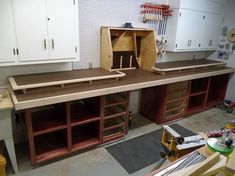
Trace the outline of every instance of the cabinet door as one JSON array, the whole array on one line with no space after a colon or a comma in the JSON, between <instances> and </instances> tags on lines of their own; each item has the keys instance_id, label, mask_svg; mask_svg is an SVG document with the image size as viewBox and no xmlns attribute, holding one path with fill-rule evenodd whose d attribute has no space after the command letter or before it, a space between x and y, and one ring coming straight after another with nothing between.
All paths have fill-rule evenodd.
<instances>
[{"instance_id":1,"label":"cabinet door","mask_svg":"<svg viewBox=\"0 0 235 176\"><path fill-rule=\"evenodd\" d=\"M0 63L4 63L13 62L17 59L16 50L16 42L14 25L11 1L7 0L1 0L0 3L0 40L1 38L0 45Z\"/></svg>"},{"instance_id":2,"label":"cabinet door","mask_svg":"<svg viewBox=\"0 0 235 176\"><path fill-rule=\"evenodd\" d=\"M182 9L180 10L179 23L179 29L177 35L177 43L176 41L177 46L176 50L195 50L199 48L200 39L203 21L203 17L202 13L195 11Z\"/></svg>"},{"instance_id":3,"label":"cabinet door","mask_svg":"<svg viewBox=\"0 0 235 176\"><path fill-rule=\"evenodd\" d=\"M222 15L212 14L205 14L204 16L204 20L202 36L202 49L216 49L217 47L217 45L218 39L220 35L223 17Z\"/></svg>"},{"instance_id":4,"label":"cabinet door","mask_svg":"<svg viewBox=\"0 0 235 176\"><path fill-rule=\"evenodd\" d=\"M20 61L25 61L48 60L49 58L48 44L47 31L47 22L45 5L45 1L43 0L13 0L14 13L15 17L16 30L18 46L19 49Z\"/></svg>"},{"instance_id":5,"label":"cabinet door","mask_svg":"<svg viewBox=\"0 0 235 176\"><path fill-rule=\"evenodd\" d=\"M78 1L76 0L59 0L61 1L55 0L47 0L46 3L48 20L48 32L49 38L50 58L53 59L67 59L76 58L78 46L77 47L78 37Z\"/></svg>"}]
</instances>

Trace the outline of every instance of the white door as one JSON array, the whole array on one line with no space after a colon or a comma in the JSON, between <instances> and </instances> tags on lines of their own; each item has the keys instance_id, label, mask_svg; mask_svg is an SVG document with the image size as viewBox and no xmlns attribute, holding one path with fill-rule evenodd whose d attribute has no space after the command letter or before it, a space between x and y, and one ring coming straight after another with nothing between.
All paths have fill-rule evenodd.
<instances>
[{"instance_id":1,"label":"white door","mask_svg":"<svg viewBox=\"0 0 235 176\"><path fill-rule=\"evenodd\" d=\"M203 17L202 13L196 11L181 9L180 11L179 24L179 28L177 36L177 50L192 50L199 49L200 39L203 21Z\"/></svg>"},{"instance_id":2,"label":"white door","mask_svg":"<svg viewBox=\"0 0 235 176\"><path fill-rule=\"evenodd\" d=\"M47 22L45 5L45 0L13 0L14 13L16 26L17 41L18 43L20 61L33 61L48 60L49 58L48 44L47 27Z\"/></svg>"},{"instance_id":3,"label":"white door","mask_svg":"<svg viewBox=\"0 0 235 176\"><path fill-rule=\"evenodd\" d=\"M13 62L17 59L16 50L17 47L16 42L15 32L14 25L11 1L7 0L1 0L0 3L0 46L0 63L4 63Z\"/></svg>"},{"instance_id":4,"label":"white door","mask_svg":"<svg viewBox=\"0 0 235 176\"><path fill-rule=\"evenodd\" d=\"M221 25L222 27L222 22L223 16L215 14L206 14L204 15L205 17L203 26L202 39L202 48L205 49L216 49L217 47L218 40L220 35L221 35L222 30Z\"/></svg>"},{"instance_id":5,"label":"white door","mask_svg":"<svg viewBox=\"0 0 235 176\"><path fill-rule=\"evenodd\" d=\"M78 32L78 2L74 0L47 0L46 3L48 22L48 34L49 38L50 58L53 59L67 59L76 58L77 53Z\"/></svg>"}]
</instances>

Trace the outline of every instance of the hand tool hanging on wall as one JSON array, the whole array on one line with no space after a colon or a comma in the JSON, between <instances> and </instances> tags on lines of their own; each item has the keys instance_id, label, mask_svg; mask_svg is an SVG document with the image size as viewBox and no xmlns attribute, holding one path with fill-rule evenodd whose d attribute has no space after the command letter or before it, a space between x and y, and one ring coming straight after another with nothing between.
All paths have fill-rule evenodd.
<instances>
[{"instance_id":1,"label":"hand tool hanging on wall","mask_svg":"<svg viewBox=\"0 0 235 176\"><path fill-rule=\"evenodd\" d=\"M158 35L165 35L166 31L168 16L172 16L172 10L171 10L169 5L163 4L158 4L146 3L141 5L141 9L142 19L144 23L149 23L151 27L151 28L155 28L156 31Z\"/></svg>"}]
</instances>

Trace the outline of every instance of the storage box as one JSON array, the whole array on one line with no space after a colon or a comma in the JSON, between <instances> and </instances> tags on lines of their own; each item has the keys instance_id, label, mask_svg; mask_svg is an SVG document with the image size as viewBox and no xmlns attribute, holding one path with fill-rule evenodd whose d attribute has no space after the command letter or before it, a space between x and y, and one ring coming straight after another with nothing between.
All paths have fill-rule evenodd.
<instances>
[{"instance_id":1,"label":"storage box","mask_svg":"<svg viewBox=\"0 0 235 176\"><path fill-rule=\"evenodd\" d=\"M0 176L6 176L5 168L6 164L6 160L0 153Z\"/></svg>"}]
</instances>

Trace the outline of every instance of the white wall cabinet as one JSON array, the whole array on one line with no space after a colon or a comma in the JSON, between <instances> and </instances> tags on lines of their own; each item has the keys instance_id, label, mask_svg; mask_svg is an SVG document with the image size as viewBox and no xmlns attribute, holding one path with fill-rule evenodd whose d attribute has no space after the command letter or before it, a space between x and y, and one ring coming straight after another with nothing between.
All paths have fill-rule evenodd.
<instances>
[{"instance_id":1,"label":"white wall cabinet","mask_svg":"<svg viewBox=\"0 0 235 176\"><path fill-rule=\"evenodd\" d=\"M16 28L16 32L18 43L20 61L46 60L50 59L49 58L49 55L47 43L48 39L47 34L47 26L45 6L45 1L39 0L13 0L14 13Z\"/></svg>"},{"instance_id":2,"label":"white wall cabinet","mask_svg":"<svg viewBox=\"0 0 235 176\"><path fill-rule=\"evenodd\" d=\"M223 17L222 15L215 14L211 14L207 13L209 14L204 14L204 22L203 27L204 31L202 32L201 43L201 49L216 49L217 47L218 40L221 32L222 31L222 27Z\"/></svg>"},{"instance_id":3,"label":"white wall cabinet","mask_svg":"<svg viewBox=\"0 0 235 176\"><path fill-rule=\"evenodd\" d=\"M69 0L47 0L46 2L48 21L48 42L50 53L50 58L53 59L75 58L76 58L77 54L78 46L78 6L74 4L76 3L76 2L72 0L68 1Z\"/></svg>"},{"instance_id":4,"label":"white wall cabinet","mask_svg":"<svg viewBox=\"0 0 235 176\"><path fill-rule=\"evenodd\" d=\"M176 52L191 51L195 51L216 50L217 46L219 35L222 29L222 22L223 18L222 11L223 4L217 2L212 0L195 1L189 0L169 0L169 4L173 7L173 16L169 18L167 26L166 35L165 37L168 42L166 49L168 51Z\"/></svg>"},{"instance_id":5,"label":"white wall cabinet","mask_svg":"<svg viewBox=\"0 0 235 176\"><path fill-rule=\"evenodd\" d=\"M13 19L12 6L11 1L7 0L1 0L0 3L0 41L0 64L3 63L14 63L17 58L16 49L17 51L16 39L15 34L14 23Z\"/></svg>"},{"instance_id":6,"label":"white wall cabinet","mask_svg":"<svg viewBox=\"0 0 235 176\"><path fill-rule=\"evenodd\" d=\"M177 35L176 33L177 40L175 48L177 49L184 50L196 50L199 46L200 41L199 37L201 34L203 22L203 16L202 14L195 11L188 10L182 9L179 14L179 29Z\"/></svg>"},{"instance_id":7,"label":"white wall cabinet","mask_svg":"<svg viewBox=\"0 0 235 176\"><path fill-rule=\"evenodd\" d=\"M9 65L34 64L39 63L61 62L74 61L79 61L79 43L78 4L78 0L62 0L58 1L54 0L11 0L13 1L5 0L1 0L0 5L0 36L11 46L7 46L0 44L0 51L5 54L0 54L1 61L8 62L12 61L12 63L8 63L0 64L0 66ZM13 53L13 57L6 56ZM15 47L16 56L13 52ZM9 44L15 42L15 45ZM8 51L10 47L10 52Z\"/></svg>"}]
</instances>

